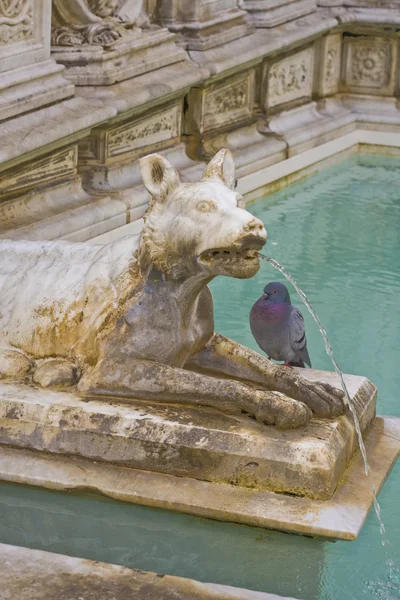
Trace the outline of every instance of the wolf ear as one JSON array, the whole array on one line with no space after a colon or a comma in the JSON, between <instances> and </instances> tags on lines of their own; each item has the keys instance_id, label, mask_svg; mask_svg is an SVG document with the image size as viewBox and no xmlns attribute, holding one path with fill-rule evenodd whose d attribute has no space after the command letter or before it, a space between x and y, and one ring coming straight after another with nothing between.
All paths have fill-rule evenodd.
<instances>
[{"instance_id":1,"label":"wolf ear","mask_svg":"<svg viewBox=\"0 0 400 600\"><path fill-rule=\"evenodd\" d=\"M157 201L163 202L173 189L177 187L180 183L180 177L176 170L165 158L158 154L150 154L140 159L140 169L143 182L146 188L153 198Z\"/></svg>"},{"instance_id":2,"label":"wolf ear","mask_svg":"<svg viewBox=\"0 0 400 600\"><path fill-rule=\"evenodd\" d=\"M233 189L235 185L235 167L233 157L231 151L227 149L221 149L211 160L206 167L202 179L219 180L221 181L230 188Z\"/></svg>"}]
</instances>

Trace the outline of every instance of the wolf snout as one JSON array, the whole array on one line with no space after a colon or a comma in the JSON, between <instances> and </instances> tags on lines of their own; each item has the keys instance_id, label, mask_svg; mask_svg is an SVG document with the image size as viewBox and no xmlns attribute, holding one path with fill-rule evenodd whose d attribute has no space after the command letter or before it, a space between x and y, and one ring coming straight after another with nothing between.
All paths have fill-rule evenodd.
<instances>
[{"instance_id":1,"label":"wolf snout","mask_svg":"<svg viewBox=\"0 0 400 600\"><path fill-rule=\"evenodd\" d=\"M265 229L264 225L261 220L254 218L245 225L243 229L244 234L249 235L253 235L265 242L267 238L267 233Z\"/></svg>"}]
</instances>

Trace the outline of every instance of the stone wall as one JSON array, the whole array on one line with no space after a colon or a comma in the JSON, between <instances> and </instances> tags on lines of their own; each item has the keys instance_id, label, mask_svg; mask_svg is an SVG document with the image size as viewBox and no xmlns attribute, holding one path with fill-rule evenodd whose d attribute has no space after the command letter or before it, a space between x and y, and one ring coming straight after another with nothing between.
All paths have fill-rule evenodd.
<instances>
[{"instance_id":1,"label":"stone wall","mask_svg":"<svg viewBox=\"0 0 400 600\"><path fill-rule=\"evenodd\" d=\"M3 142L0 152L0 237L20 239L56 239L87 240L141 218L148 199L139 179L138 158L153 151L164 153L177 167L186 181L198 176L203 162L223 146L233 149L239 177L247 175L359 128L393 132L400 131L399 90L399 1L349 0L295 0L244 0L238 5L235 0L196 0L188 4L178 0L52 0L0 0L0 130Z\"/></svg>"}]
</instances>

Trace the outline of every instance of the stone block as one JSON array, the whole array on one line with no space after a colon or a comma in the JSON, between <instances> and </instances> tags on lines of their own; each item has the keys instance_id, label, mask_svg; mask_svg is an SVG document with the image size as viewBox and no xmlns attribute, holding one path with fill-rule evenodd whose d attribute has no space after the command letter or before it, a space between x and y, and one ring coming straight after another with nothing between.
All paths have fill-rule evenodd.
<instances>
[{"instance_id":1,"label":"stone block","mask_svg":"<svg viewBox=\"0 0 400 600\"><path fill-rule=\"evenodd\" d=\"M342 37L340 33L335 33L319 39L316 43L315 49L314 89L314 93L319 97L323 97L335 94L339 91L341 60L341 41Z\"/></svg>"},{"instance_id":2,"label":"stone block","mask_svg":"<svg viewBox=\"0 0 400 600\"><path fill-rule=\"evenodd\" d=\"M191 87L187 100L188 104L185 130L186 134L201 134L222 128L233 123L237 125L247 121L252 118L253 110L255 89L255 73L253 69L204 87Z\"/></svg>"},{"instance_id":3,"label":"stone block","mask_svg":"<svg viewBox=\"0 0 400 600\"><path fill-rule=\"evenodd\" d=\"M345 34L343 38L342 73L342 81L341 90L346 92L385 96L393 96L395 91L398 47L397 40L389 38Z\"/></svg>"},{"instance_id":4,"label":"stone block","mask_svg":"<svg viewBox=\"0 0 400 600\"><path fill-rule=\"evenodd\" d=\"M311 46L296 53L273 62L267 61L264 66L263 70L262 99L261 101L264 111L268 114L303 103L305 103L311 99L313 86L314 68L314 48Z\"/></svg>"},{"instance_id":5,"label":"stone block","mask_svg":"<svg viewBox=\"0 0 400 600\"><path fill-rule=\"evenodd\" d=\"M7 482L81 494L85 492L94 493L124 502L160 508L221 521L240 523L252 526L332 539L355 540L359 534L373 503L371 483L378 494L400 453L400 419L378 417L363 438L371 472L371 477L366 477L363 460L359 450L348 466L332 498L325 501L235 486L230 484L202 481L186 477L179 477L135 469L69 456L65 456L2 446L0 456L0 479Z\"/></svg>"},{"instance_id":6,"label":"stone block","mask_svg":"<svg viewBox=\"0 0 400 600\"><path fill-rule=\"evenodd\" d=\"M255 489L322 499L331 498L349 461L357 448L357 441L354 426L348 415L332 421L314 419L305 427L284 432L260 424L244 416L224 414L206 407L191 407L142 401L131 401L82 399L71 393L50 391L3 382L0 386L0 444L63 455L70 455L160 473ZM364 378L346 375L346 381L358 415L362 431L367 431L375 415L376 387ZM306 370L307 376L315 380L322 379L337 386L337 377L332 374Z\"/></svg>"},{"instance_id":7,"label":"stone block","mask_svg":"<svg viewBox=\"0 0 400 600\"><path fill-rule=\"evenodd\" d=\"M195 87L191 89L187 97L187 109L185 115L184 131L189 157L203 159L212 153L211 147L216 148L212 140L218 132L225 130L231 130L234 123L236 129L241 125L254 121L253 115L255 99L255 70L251 69L204 87Z\"/></svg>"}]
</instances>

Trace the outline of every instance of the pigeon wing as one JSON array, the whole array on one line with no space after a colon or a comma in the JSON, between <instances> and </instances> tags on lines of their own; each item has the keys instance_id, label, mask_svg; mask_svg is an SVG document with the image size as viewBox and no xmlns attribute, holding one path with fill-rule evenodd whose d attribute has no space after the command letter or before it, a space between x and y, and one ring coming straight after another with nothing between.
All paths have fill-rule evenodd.
<instances>
[{"instance_id":1,"label":"pigeon wing","mask_svg":"<svg viewBox=\"0 0 400 600\"><path fill-rule=\"evenodd\" d=\"M311 367L311 363L307 348L307 342L305 332L304 318L301 313L297 308L293 307L291 312L289 321L290 343L292 349L298 358Z\"/></svg>"}]
</instances>

